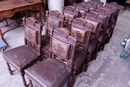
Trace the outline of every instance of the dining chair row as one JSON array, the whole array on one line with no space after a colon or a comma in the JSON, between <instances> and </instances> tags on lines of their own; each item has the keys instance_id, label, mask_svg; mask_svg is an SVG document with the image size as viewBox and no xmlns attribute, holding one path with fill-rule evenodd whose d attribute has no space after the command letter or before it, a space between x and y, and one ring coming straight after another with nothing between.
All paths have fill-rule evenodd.
<instances>
[{"instance_id":1,"label":"dining chair row","mask_svg":"<svg viewBox=\"0 0 130 87\"><path fill-rule=\"evenodd\" d=\"M75 76L82 72L87 70L88 64L89 61L97 59L96 58L99 50L103 50L106 43L108 43L113 33L117 20L119 12L121 7L117 4L115 2L109 3L104 6L101 6L101 3L96 1L92 1L94 2L84 2L76 4L73 6L68 6L63 8L63 13L61 14L57 11L56 10L50 11L46 11L46 34L44 35L41 34L44 25L39 22L33 17L23 18L24 29L25 39L25 45L20 46L3 52L3 57L5 60L7 64L9 71L11 75L13 74L14 70L12 70L10 65L12 65L16 70L20 71L23 81L25 87L30 86L28 85L34 86L33 82L35 82L37 86L44 87L61 87L66 83L67 83L67 87L73 87L75 80ZM91 6L87 6L86 3L90 3L94 6L96 2L96 8L92 10L91 11ZM29 78L29 82L28 84L25 78L25 74ZM97 4L100 3L100 5Z\"/></svg>"}]
</instances>

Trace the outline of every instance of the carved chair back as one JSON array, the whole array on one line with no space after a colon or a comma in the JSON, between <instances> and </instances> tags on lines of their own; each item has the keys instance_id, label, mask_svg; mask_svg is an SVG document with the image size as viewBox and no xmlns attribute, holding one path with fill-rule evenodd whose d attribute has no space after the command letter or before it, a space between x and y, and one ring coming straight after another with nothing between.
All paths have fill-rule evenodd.
<instances>
[{"instance_id":1,"label":"carved chair back","mask_svg":"<svg viewBox=\"0 0 130 87\"><path fill-rule=\"evenodd\" d=\"M116 2L112 2L111 1L110 6L112 6L112 8L115 8L116 12L114 18L115 18L115 22L116 22L120 11L123 7L120 5L119 6Z\"/></svg>"},{"instance_id":2,"label":"carved chair back","mask_svg":"<svg viewBox=\"0 0 130 87\"><path fill-rule=\"evenodd\" d=\"M87 8L88 6L90 11L95 11L93 10L97 9L97 5L94 3L92 2L94 1L86 1L88 2L84 2Z\"/></svg>"},{"instance_id":3,"label":"carved chair back","mask_svg":"<svg viewBox=\"0 0 130 87\"><path fill-rule=\"evenodd\" d=\"M79 11L74 8L76 7L72 6L66 6L68 7L63 7L63 12L62 13L65 17L67 19L69 17L73 19L78 17L79 15Z\"/></svg>"},{"instance_id":4,"label":"carved chair back","mask_svg":"<svg viewBox=\"0 0 130 87\"><path fill-rule=\"evenodd\" d=\"M84 17L85 13L89 12L89 10L90 8L86 6L84 2L82 2L77 4L76 3L75 8L80 11L80 17Z\"/></svg>"},{"instance_id":5,"label":"carved chair back","mask_svg":"<svg viewBox=\"0 0 130 87\"><path fill-rule=\"evenodd\" d=\"M25 35L24 39L25 37L25 44L31 45L32 47L37 48L35 49L39 52L37 53L41 53L41 36L42 28L41 23L37 22L37 20L33 17L27 17L29 18L24 19L26 18L23 18L23 23L25 28L24 29Z\"/></svg>"},{"instance_id":6,"label":"carved chair back","mask_svg":"<svg viewBox=\"0 0 130 87\"><path fill-rule=\"evenodd\" d=\"M87 21L82 18L77 18L73 20L72 23L70 31L71 29L71 35L76 37L78 41L77 45L80 47L81 47L86 51L87 51L87 47L90 39L91 32L93 28L93 25L89 23L85 22Z\"/></svg>"},{"instance_id":7,"label":"carved chair back","mask_svg":"<svg viewBox=\"0 0 130 87\"><path fill-rule=\"evenodd\" d=\"M98 38L101 28L103 21L103 19L99 17L99 15L95 12L88 12L90 13L86 13L85 18L85 19L88 23L92 23L94 27L92 31L92 34L96 37Z\"/></svg>"},{"instance_id":8,"label":"carved chair back","mask_svg":"<svg viewBox=\"0 0 130 87\"><path fill-rule=\"evenodd\" d=\"M59 11L55 10L52 11L48 12L50 11L46 11L46 34L50 34L50 30L51 28L55 29L56 28L63 27L64 20L64 16L59 13Z\"/></svg>"},{"instance_id":9,"label":"carved chair back","mask_svg":"<svg viewBox=\"0 0 130 87\"><path fill-rule=\"evenodd\" d=\"M116 11L115 7L113 7L108 3L107 2L103 8L104 9L108 12L106 13L108 13L112 16L110 16L110 22L109 20L110 24L114 22L114 18L116 13Z\"/></svg>"},{"instance_id":10,"label":"carved chair back","mask_svg":"<svg viewBox=\"0 0 130 87\"><path fill-rule=\"evenodd\" d=\"M66 7L63 7L63 10L62 15L66 16L65 17L64 27L67 27L65 28L70 29L70 24L73 19L79 17L80 16L80 12L77 10L76 10L74 6L70 6L70 5Z\"/></svg>"},{"instance_id":11,"label":"carved chair back","mask_svg":"<svg viewBox=\"0 0 130 87\"><path fill-rule=\"evenodd\" d=\"M50 42L51 42L50 47L51 48L50 51L50 58L55 58L63 62L67 65L70 70L72 69L72 66L74 55L76 43L77 41L74 37L70 36L70 32L65 28L56 28L52 34L52 36Z\"/></svg>"},{"instance_id":12,"label":"carved chair back","mask_svg":"<svg viewBox=\"0 0 130 87\"><path fill-rule=\"evenodd\" d=\"M105 11L107 10L101 8L97 9L94 11L100 15L98 16L104 19L102 26L103 29L106 29L109 23L110 18L110 14Z\"/></svg>"}]
</instances>

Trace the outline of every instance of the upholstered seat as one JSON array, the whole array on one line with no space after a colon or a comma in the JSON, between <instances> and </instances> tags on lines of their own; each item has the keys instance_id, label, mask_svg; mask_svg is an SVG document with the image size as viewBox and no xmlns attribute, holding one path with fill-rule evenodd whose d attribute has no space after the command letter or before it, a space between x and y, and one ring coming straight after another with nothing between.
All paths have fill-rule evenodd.
<instances>
[{"instance_id":1,"label":"upholstered seat","mask_svg":"<svg viewBox=\"0 0 130 87\"><path fill-rule=\"evenodd\" d=\"M70 72L67 70L66 65L62 62L56 59L52 59L48 58L44 60L40 62L39 62L33 66L25 70L25 74L26 72L27 76L31 76L31 79L35 82L41 87L43 87L45 84L45 87L61 87L64 83L62 82L67 81L68 77L70 76Z\"/></svg>"},{"instance_id":2,"label":"upholstered seat","mask_svg":"<svg viewBox=\"0 0 130 87\"><path fill-rule=\"evenodd\" d=\"M84 50L77 48L75 51L74 60L74 65L73 67L74 69L75 74L81 66L82 68L81 64L82 65L86 58L86 53L82 51Z\"/></svg>"},{"instance_id":3,"label":"upholstered seat","mask_svg":"<svg viewBox=\"0 0 130 87\"><path fill-rule=\"evenodd\" d=\"M97 46L97 41L91 40L90 41L88 45L88 53L93 53Z\"/></svg>"},{"instance_id":4,"label":"upholstered seat","mask_svg":"<svg viewBox=\"0 0 130 87\"><path fill-rule=\"evenodd\" d=\"M17 47L12 50L13 49L3 52L3 56L5 60L11 63L13 64L11 65L13 65L20 70L21 68L25 68L29 63L33 61L33 60L38 58L40 54L33 48L30 46L26 45L22 45L22 46Z\"/></svg>"},{"instance_id":5,"label":"upholstered seat","mask_svg":"<svg viewBox=\"0 0 130 87\"><path fill-rule=\"evenodd\" d=\"M49 46L50 42L50 36L48 35L42 35L42 39L41 37L42 41L42 48L45 48Z\"/></svg>"}]
</instances>

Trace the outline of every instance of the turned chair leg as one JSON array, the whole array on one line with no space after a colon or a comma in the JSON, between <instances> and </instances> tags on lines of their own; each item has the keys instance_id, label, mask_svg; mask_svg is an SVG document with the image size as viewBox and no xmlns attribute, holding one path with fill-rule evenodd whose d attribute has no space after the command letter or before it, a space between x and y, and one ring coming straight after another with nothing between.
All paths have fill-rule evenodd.
<instances>
[{"instance_id":1,"label":"turned chair leg","mask_svg":"<svg viewBox=\"0 0 130 87\"><path fill-rule=\"evenodd\" d=\"M24 86L27 87L28 87L28 86L25 79L24 75L25 75L24 71L21 70L21 75L23 82Z\"/></svg>"},{"instance_id":2,"label":"turned chair leg","mask_svg":"<svg viewBox=\"0 0 130 87\"><path fill-rule=\"evenodd\" d=\"M8 62L7 63L6 61L7 65L10 75L13 75L13 71L12 71L10 66Z\"/></svg>"},{"instance_id":3,"label":"turned chair leg","mask_svg":"<svg viewBox=\"0 0 130 87\"><path fill-rule=\"evenodd\" d=\"M74 72L70 78L70 87L73 87L75 82L75 75Z\"/></svg>"}]
</instances>

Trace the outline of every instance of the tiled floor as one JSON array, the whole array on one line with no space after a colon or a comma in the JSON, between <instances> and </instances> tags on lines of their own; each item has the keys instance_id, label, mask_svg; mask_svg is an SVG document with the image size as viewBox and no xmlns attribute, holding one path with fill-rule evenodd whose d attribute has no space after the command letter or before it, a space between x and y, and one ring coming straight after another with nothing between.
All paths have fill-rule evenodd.
<instances>
[{"instance_id":1,"label":"tiled floor","mask_svg":"<svg viewBox=\"0 0 130 87\"><path fill-rule=\"evenodd\" d=\"M130 57L126 58L128 59L123 59L119 58L119 56L123 49L120 44L124 37L127 37L130 33L130 11L126 10L122 10L120 13L113 35L109 43L107 44L106 45L104 51L99 52L98 55L97 59L94 61L90 62L87 72L84 72L77 76L75 86L73 87L130 87ZM0 87L23 87L22 79L21 78L19 73L17 71L12 77L8 72L7 67L0 51ZM18 46L24 44L24 36L23 27L21 26L14 30L7 33L4 37L7 43L8 43L8 47L7 50Z\"/></svg>"}]
</instances>

